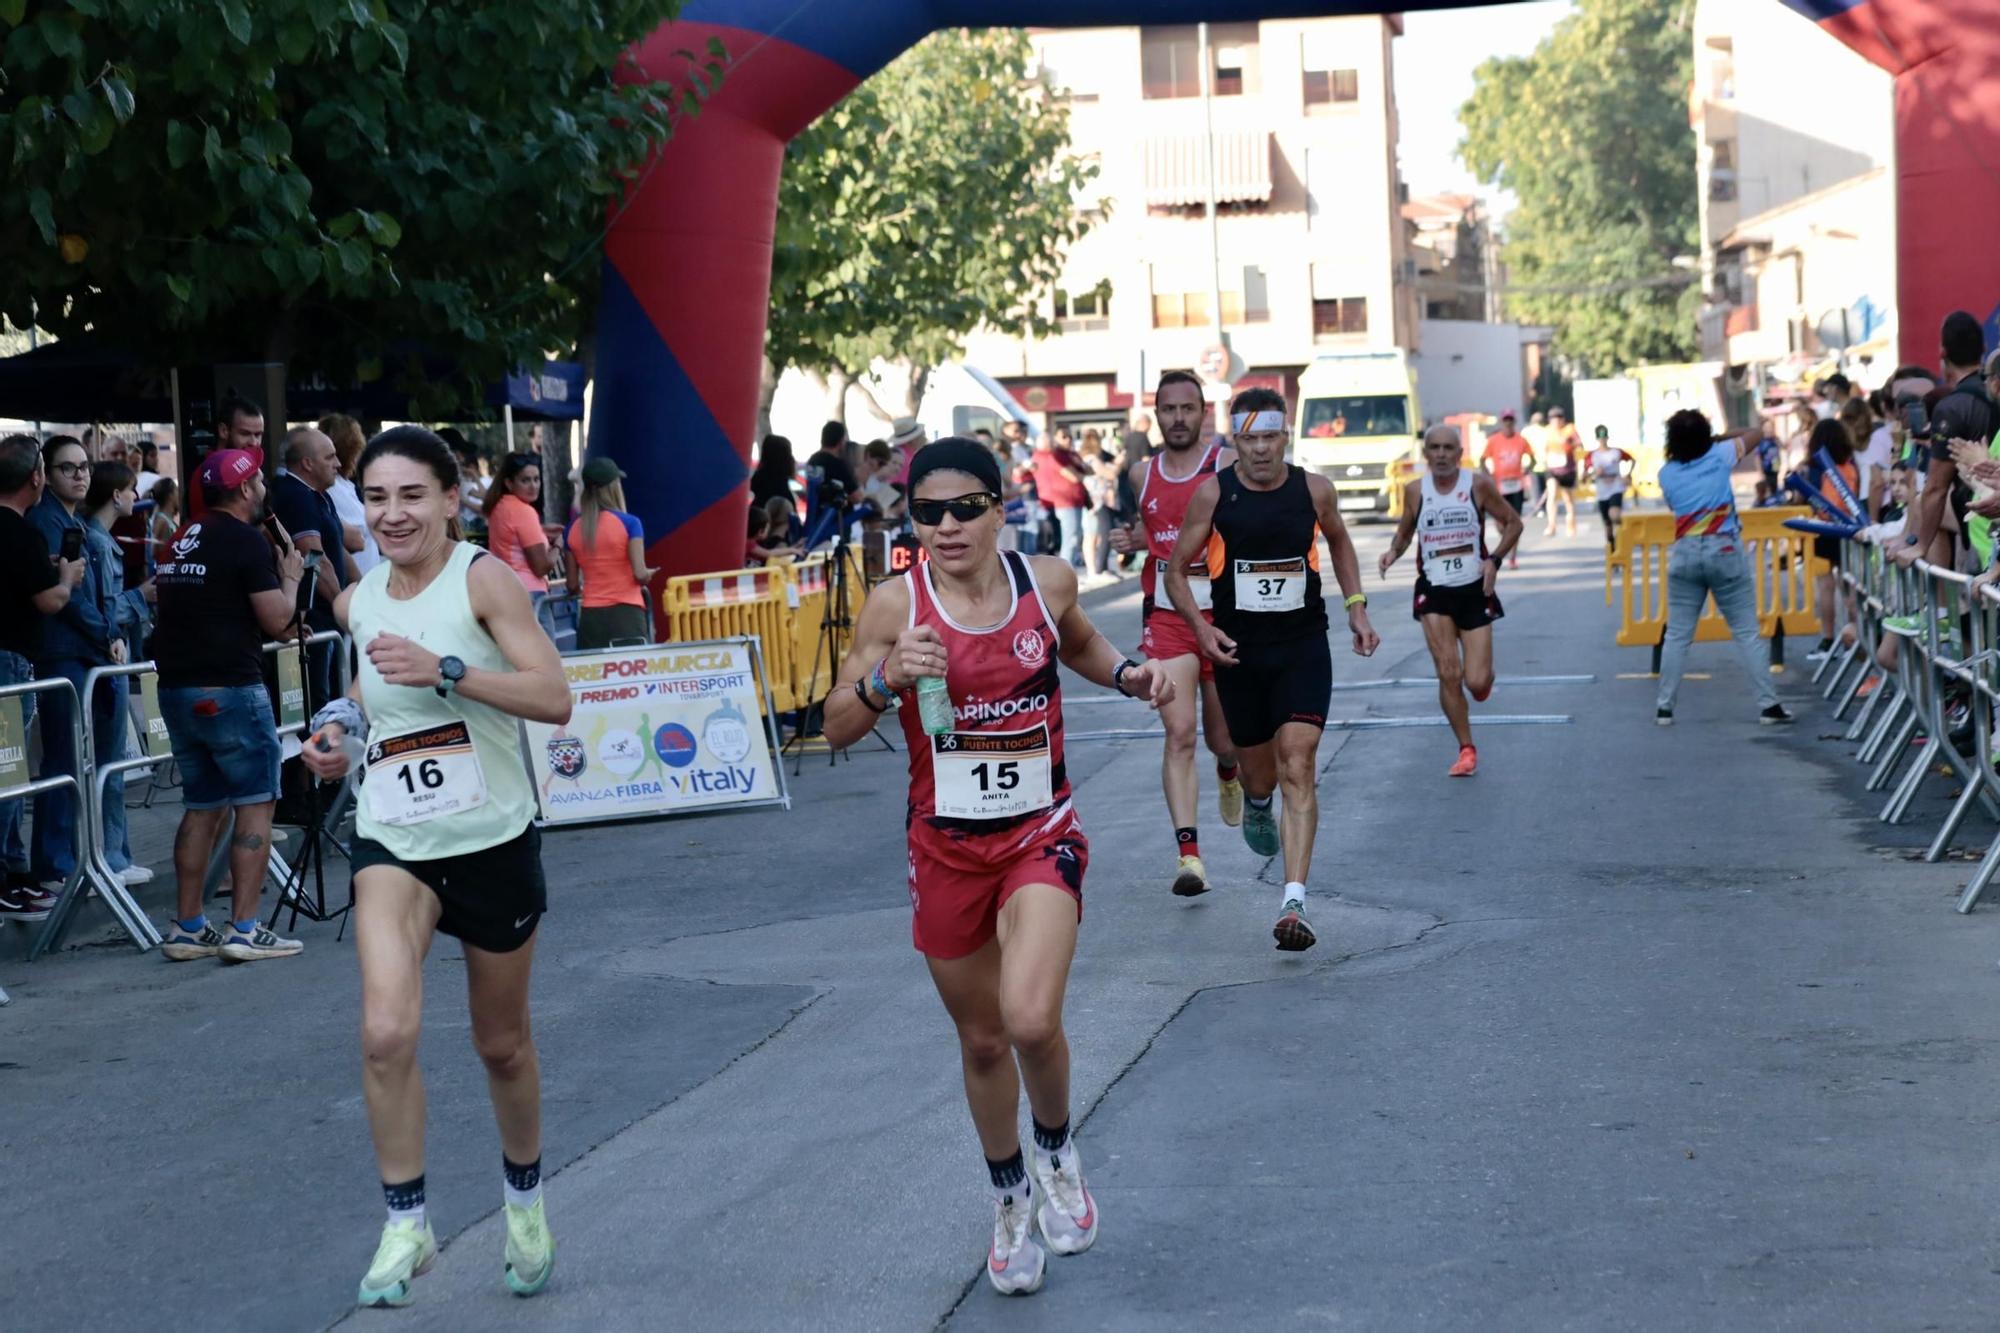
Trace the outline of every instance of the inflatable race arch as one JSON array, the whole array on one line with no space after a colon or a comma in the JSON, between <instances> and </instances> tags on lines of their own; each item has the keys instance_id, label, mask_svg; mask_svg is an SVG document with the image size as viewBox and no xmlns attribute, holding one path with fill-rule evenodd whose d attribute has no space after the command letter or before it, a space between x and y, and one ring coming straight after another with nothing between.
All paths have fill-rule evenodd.
<instances>
[{"instance_id":1,"label":"inflatable race arch","mask_svg":"<svg viewBox=\"0 0 2000 1333\"><path fill-rule=\"evenodd\" d=\"M668 80L685 72L676 54L718 38L730 53L729 71L720 90L665 148L607 234L590 452L614 457L628 474L627 499L648 532L650 563L667 575L711 569L717 552L740 552L757 407L779 177L786 143L869 76L933 30L951 27L1159 24L1370 13L1451 7L1436 0L1389 4L1331 0L690 0L680 17L637 45L641 68ZM1981 242L2000 217L2000 23L1967 23L1937 0L1783 0L1897 75L1901 290L1904 359L1930 362L1941 315L1974 293L2000 293L2000 250Z\"/></svg>"}]
</instances>

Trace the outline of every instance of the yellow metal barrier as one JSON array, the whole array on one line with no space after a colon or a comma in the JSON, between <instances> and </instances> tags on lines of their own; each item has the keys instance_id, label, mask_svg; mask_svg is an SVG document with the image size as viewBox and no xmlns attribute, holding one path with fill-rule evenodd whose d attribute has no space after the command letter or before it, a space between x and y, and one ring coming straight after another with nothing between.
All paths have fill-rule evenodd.
<instances>
[{"instance_id":1,"label":"yellow metal barrier","mask_svg":"<svg viewBox=\"0 0 2000 1333\"><path fill-rule=\"evenodd\" d=\"M783 713L799 706L793 687L790 620L781 573L773 567L674 577L667 582L662 596L666 641L691 641L740 636L757 637L762 645L763 669L773 706Z\"/></svg>"},{"instance_id":2,"label":"yellow metal barrier","mask_svg":"<svg viewBox=\"0 0 2000 1333\"><path fill-rule=\"evenodd\" d=\"M842 660L852 645L853 631L867 587L859 547L848 546L846 625L835 625L830 645L821 637L833 588L833 556L825 553L798 560L775 561L763 567L669 579L663 594L665 636L668 641L692 641L740 635L758 637L770 696L777 711L790 712L822 701L830 692Z\"/></svg>"},{"instance_id":3,"label":"yellow metal barrier","mask_svg":"<svg viewBox=\"0 0 2000 1333\"><path fill-rule=\"evenodd\" d=\"M1787 507L1741 511L1742 535L1755 581L1760 634L1774 639L1818 633L1815 579L1831 567L1812 554L1810 535L1783 526L1785 519L1811 516L1805 507ZM1615 574L1622 592L1616 644L1653 648L1656 671L1667 620L1668 564L1674 540L1674 515L1663 510L1629 514L1621 524L1617 550L1607 560L1607 591ZM1696 627L1695 642L1709 642L1729 639L1729 630L1710 598ZM1774 651L1774 664L1783 659Z\"/></svg>"}]
</instances>

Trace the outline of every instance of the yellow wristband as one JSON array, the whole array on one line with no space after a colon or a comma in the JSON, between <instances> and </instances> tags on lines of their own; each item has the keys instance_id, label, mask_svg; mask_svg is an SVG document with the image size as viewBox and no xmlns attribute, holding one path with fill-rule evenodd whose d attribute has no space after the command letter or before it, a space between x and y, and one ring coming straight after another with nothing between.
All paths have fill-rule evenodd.
<instances>
[{"instance_id":1,"label":"yellow wristband","mask_svg":"<svg viewBox=\"0 0 2000 1333\"><path fill-rule=\"evenodd\" d=\"M1365 593L1356 593L1346 597L1344 601L1344 609L1352 610L1357 605L1366 606L1368 600Z\"/></svg>"}]
</instances>

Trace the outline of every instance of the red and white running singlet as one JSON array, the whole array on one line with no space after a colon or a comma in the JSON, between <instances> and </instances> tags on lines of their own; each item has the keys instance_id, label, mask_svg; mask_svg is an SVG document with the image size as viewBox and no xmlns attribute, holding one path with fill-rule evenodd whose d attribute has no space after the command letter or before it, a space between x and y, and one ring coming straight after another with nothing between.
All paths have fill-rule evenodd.
<instances>
[{"instance_id":1,"label":"red and white running singlet","mask_svg":"<svg viewBox=\"0 0 2000 1333\"><path fill-rule=\"evenodd\" d=\"M912 689L899 712L910 759L910 817L957 839L1005 833L1034 837L1070 818L1070 787L1065 770L1056 624L1041 595L1027 558L1015 552L1001 552L1012 590L1012 605L1004 621L988 629L969 629L954 622L937 599L928 562L905 574L910 596L910 626L932 625L945 643L948 687L956 715L955 731L934 736L923 731Z\"/></svg>"},{"instance_id":2,"label":"red and white running singlet","mask_svg":"<svg viewBox=\"0 0 2000 1333\"><path fill-rule=\"evenodd\" d=\"M1420 478L1420 511L1417 522L1421 576L1423 581L1435 587L1465 586L1483 580L1485 552L1484 529L1481 511L1473 492L1471 473L1461 467L1450 490L1440 490L1429 471Z\"/></svg>"},{"instance_id":3,"label":"red and white running singlet","mask_svg":"<svg viewBox=\"0 0 2000 1333\"><path fill-rule=\"evenodd\" d=\"M1171 614L1173 609L1159 596L1162 577L1178 543L1186 510L1196 490L1215 473L1221 445L1211 443L1190 475L1176 479L1164 472L1165 453L1149 459L1137 502L1149 544L1142 572L1143 612L1150 615L1156 605ZM1204 553L1189 565L1187 572L1197 607L1205 612L1212 607L1209 572Z\"/></svg>"}]
</instances>

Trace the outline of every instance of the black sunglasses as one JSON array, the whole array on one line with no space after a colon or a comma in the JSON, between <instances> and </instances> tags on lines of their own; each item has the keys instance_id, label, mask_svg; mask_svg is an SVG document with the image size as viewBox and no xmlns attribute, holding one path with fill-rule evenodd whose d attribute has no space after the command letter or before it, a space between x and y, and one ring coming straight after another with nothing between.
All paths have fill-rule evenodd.
<instances>
[{"instance_id":1,"label":"black sunglasses","mask_svg":"<svg viewBox=\"0 0 2000 1333\"><path fill-rule=\"evenodd\" d=\"M999 497L987 492L979 492L941 500L912 499L909 503L910 516L916 524L929 527L939 526L947 514L962 523L970 523L984 516L999 503Z\"/></svg>"}]
</instances>

